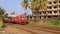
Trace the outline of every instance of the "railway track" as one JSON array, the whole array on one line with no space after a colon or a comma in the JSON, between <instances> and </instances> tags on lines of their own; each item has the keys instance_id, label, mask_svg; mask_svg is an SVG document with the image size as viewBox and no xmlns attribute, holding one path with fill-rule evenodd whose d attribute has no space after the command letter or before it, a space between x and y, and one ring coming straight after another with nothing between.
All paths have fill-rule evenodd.
<instances>
[{"instance_id":1,"label":"railway track","mask_svg":"<svg viewBox=\"0 0 60 34\"><path fill-rule=\"evenodd\" d=\"M6 24L13 27L19 29L29 32L33 34L39 34L32 31L19 27L15 26L17 24Z\"/></svg>"},{"instance_id":2,"label":"railway track","mask_svg":"<svg viewBox=\"0 0 60 34\"><path fill-rule=\"evenodd\" d=\"M26 28L31 28L36 30L40 30L53 33L60 34L60 31L52 30L41 28L36 27L38 28L34 27L30 27L32 26Z\"/></svg>"},{"instance_id":3,"label":"railway track","mask_svg":"<svg viewBox=\"0 0 60 34\"><path fill-rule=\"evenodd\" d=\"M53 33L58 34L60 34L60 31L55 31L49 30L38 28L33 27L29 26L20 25L14 24L7 24L9 25L16 28L24 30L28 32L31 32L33 34L39 34L41 33L36 31L42 31ZM33 31L34 29L35 31ZM29 29L26 29L27 28ZM32 30L29 30L30 29Z\"/></svg>"}]
</instances>

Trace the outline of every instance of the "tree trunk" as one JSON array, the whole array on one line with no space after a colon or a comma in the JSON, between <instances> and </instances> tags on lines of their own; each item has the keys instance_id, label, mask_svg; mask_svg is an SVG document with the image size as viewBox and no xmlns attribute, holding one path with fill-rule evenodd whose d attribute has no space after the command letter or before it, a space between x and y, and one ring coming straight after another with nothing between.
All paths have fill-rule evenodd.
<instances>
[{"instance_id":1,"label":"tree trunk","mask_svg":"<svg viewBox=\"0 0 60 34\"><path fill-rule=\"evenodd\" d=\"M0 28L4 27L3 26L3 20L1 16L0 18Z\"/></svg>"}]
</instances>

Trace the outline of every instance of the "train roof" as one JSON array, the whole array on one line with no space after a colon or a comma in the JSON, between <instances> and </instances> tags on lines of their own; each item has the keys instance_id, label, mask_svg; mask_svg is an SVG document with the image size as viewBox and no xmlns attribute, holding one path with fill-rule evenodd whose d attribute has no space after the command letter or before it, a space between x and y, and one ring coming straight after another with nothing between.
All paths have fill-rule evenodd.
<instances>
[{"instance_id":1,"label":"train roof","mask_svg":"<svg viewBox=\"0 0 60 34\"><path fill-rule=\"evenodd\" d=\"M9 15L6 17L16 17L18 15Z\"/></svg>"},{"instance_id":2,"label":"train roof","mask_svg":"<svg viewBox=\"0 0 60 34\"><path fill-rule=\"evenodd\" d=\"M25 16L23 15L9 15L6 17L12 17L21 16Z\"/></svg>"}]
</instances>

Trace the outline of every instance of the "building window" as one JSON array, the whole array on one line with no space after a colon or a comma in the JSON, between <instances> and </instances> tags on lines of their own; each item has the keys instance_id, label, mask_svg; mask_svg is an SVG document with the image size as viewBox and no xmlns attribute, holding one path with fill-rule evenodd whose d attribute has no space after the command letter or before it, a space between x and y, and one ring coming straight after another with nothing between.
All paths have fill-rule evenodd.
<instances>
[{"instance_id":1,"label":"building window","mask_svg":"<svg viewBox=\"0 0 60 34\"><path fill-rule=\"evenodd\" d=\"M52 16L48 16L48 18L52 18Z\"/></svg>"},{"instance_id":2,"label":"building window","mask_svg":"<svg viewBox=\"0 0 60 34\"><path fill-rule=\"evenodd\" d=\"M48 11L49 14L52 14L52 11Z\"/></svg>"},{"instance_id":3,"label":"building window","mask_svg":"<svg viewBox=\"0 0 60 34\"><path fill-rule=\"evenodd\" d=\"M55 16L52 17L59 17L55 15Z\"/></svg>"},{"instance_id":4,"label":"building window","mask_svg":"<svg viewBox=\"0 0 60 34\"><path fill-rule=\"evenodd\" d=\"M36 12L39 14L41 14L41 12Z\"/></svg>"},{"instance_id":5,"label":"building window","mask_svg":"<svg viewBox=\"0 0 60 34\"><path fill-rule=\"evenodd\" d=\"M57 11L54 11L54 13L57 13Z\"/></svg>"},{"instance_id":6,"label":"building window","mask_svg":"<svg viewBox=\"0 0 60 34\"><path fill-rule=\"evenodd\" d=\"M46 12L43 12L43 14L46 14Z\"/></svg>"},{"instance_id":7,"label":"building window","mask_svg":"<svg viewBox=\"0 0 60 34\"><path fill-rule=\"evenodd\" d=\"M41 14L41 12L38 13Z\"/></svg>"},{"instance_id":8,"label":"building window","mask_svg":"<svg viewBox=\"0 0 60 34\"><path fill-rule=\"evenodd\" d=\"M60 14L60 9L59 12Z\"/></svg>"},{"instance_id":9,"label":"building window","mask_svg":"<svg viewBox=\"0 0 60 34\"><path fill-rule=\"evenodd\" d=\"M59 12L60 14L60 11Z\"/></svg>"},{"instance_id":10,"label":"building window","mask_svg":"<svg viewBox=\"0 0 60 34\"><path fill-rule=\"evenodd\" d=\"M55 4L58 2L56 1L52 2Z\"/></svg>"},{"instance_id":11,"label":"building window","mask_svg":"<svg viewBox=\"0 0 60 34\"><path fill-rule=\"evenodd\" d=\"M41 16L40 17L41 19Z\"/></svg>"},{"instance_id":12,"label":"building window","mask_svg":"<svg viewBox=\"0 0 60 34\"><path fill-rule=\"evenodd\" d=\"M47 2L50 4L52 4L52 2Z\"/></svg>"},{"instance_id":13,"label":"building window","mask_svg":"<svg viewBox=\"0 0 60 34\"><path fill-rule=\"evenodd\" d=\"M58 7L56 6L53 7L54 9Z\"/></svg>"},{"instance_id":14,"label":"building window","mask_svg":"<svg viewBox=\"0 0 60 34\"><path fill-rule=\"evenodd\" d=\"M36 12L33 13L36 15Z\"/></svg>"},{"instance_id":15,"label":"building window","mask_svg":"<svg viewBox=\"0 0 60 34\"><path fill-rule=\"evenodd\" d=\"M38 16L39 19L41 19L41 16Z\"/></svg>"},{"instance_id":16,"label":"building window","mask_svg":"<svg viewBox=\"0 0 60 34\"><path fill-rule=\"evenodd\" d=\"M32 16L30 16L30 19L32 19Z\"/></svg>"},{"instance_id":17,"label":"building window","mask_svg":"<svg viewBox=\"0 0 60 34\"><path fill-rule=\"evenodd\" d=\"M60 1L59 2L60 4Z\"/></svg>"},{"instance_id":18,"label":"building window","mask_svg":"<svg viewBox=\"0 0 60 34\"><path fill-rule=\"evenodd\" d=\"M52 9L52 6L46 8L51 9Z\"/></svg>"},{"instance_id":19,"label":"building window","mask_svg":"<svg viewBox=\"0 0 60 34\"><path fill-rule=\"evenodd\" d=\"M46 18L46 16L43 17Z\"/></svg>"},{"instance_id":20,"label":"building window","mask_svg":"<svg viewBox=\"0 0 60 34\"><path fill-rule=\"evenodd\" d=\"M37 18L37 16L34 16L34 18Z\"/></svg>"},{"instance_id":21,"label":"building window","mask_svg":"<svg viewBox=\"0 0 60 34\"><path fill-rule=\"evenodd\" d=\"M59 16L60 18L60 15Z\"/></svg>"},{"instance_id":22,"label":"building window","mask_svg":"<svg viewBox=\"0 0 60 34\"><path fill-rule=\"evenodd\" d=\"M60 4L59 7L60 9Z\"/></svg>"}]
</instances>

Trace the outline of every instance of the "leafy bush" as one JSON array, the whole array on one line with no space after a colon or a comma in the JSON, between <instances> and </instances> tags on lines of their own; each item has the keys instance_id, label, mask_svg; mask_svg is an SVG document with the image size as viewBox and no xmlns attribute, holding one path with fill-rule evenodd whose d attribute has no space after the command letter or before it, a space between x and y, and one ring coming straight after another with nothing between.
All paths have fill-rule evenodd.
<instances>
[{"instance_id":1,"label":"leafy bush","mask_svg":"<svg viewBox=\"0 0 60 34\"><path fill-rule=\"evenodd\" d=\"M3 26L3 23L0 23L0 28L4 27Z\"/></svg>"},{"instance_id":2,"label":"leafy bush","mask_svg":"<svg viewBox=\"0 0 60 34\"><path fill-rule=\"evenodd\" d=\"M30 22L29 25L32 26L45 26L49 27L50 26L51 28L52 24L47 23L35 22Z\"/></svg>"},{"instance_id":3,"label":"leafy bush","mask_svg":"<svg viewBox=\"0 0 60 34\"><path fill-rule=\"evenodd\" d=\"M4 24L1 18L0 19L0 28L3 28L4 26Z\"/></svg>"},{"instance_id":4,"label":"leafy bush","mask_svg":"<svg viewBox=\"0 0 60 34\"><path fill-rule=\"evenodd\" d=\"M55 25L59 25L60 23L60 21L59 20L55 20L55 22L54 20L52 24Z\"/></svg>"},{"instance_id":5,"label":"leafy bush","mask_svg":"<svg viewBox=\"0 0 60 34\"><path fill-rule=\"evenodd\" d=\"M40 26L49 27L53 27L60 28L60 21L56 20L54 21L52 22L54 23L47 23L35 22L31 22L27 25L34 26Z\"/></svg>"}]
</instances>

